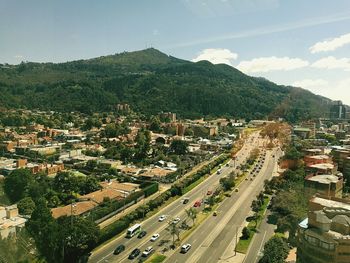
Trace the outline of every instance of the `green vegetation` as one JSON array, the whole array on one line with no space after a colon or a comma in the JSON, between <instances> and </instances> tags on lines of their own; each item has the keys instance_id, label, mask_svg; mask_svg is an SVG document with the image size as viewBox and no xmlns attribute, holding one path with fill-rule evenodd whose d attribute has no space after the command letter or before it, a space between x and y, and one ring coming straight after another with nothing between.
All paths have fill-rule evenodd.
<instances>
[{"instance_id":1,"label":"green vegetation","mask_svg":"<svg viewBox=\"0 0 350 263\"><path fill-rule=\"evenodd\" d=\"M188 176L182 180L172 185L172 187L155 198L146 203L145 207L140 207L104 228L100 230L100 234L98 243L100 244L117 235L120 234L128 228L132 224L138 220L145 217L148 213L153 211L157 209L161 206L171 198L183 195L186 188L190 185L196 182L202 178L210 172L210 168L217 166L225 162L229 155L224 154L212 161L207 165L198 170L197 172Z\"/></svg>"},{"instance_id":2,"label":"green vegetation","mask_svg":"<svg viewBox=\"0 0 350 263\"><path fill-rule=\"evenodd\" d=\"M257 197L257 200L254 200L252 204L252 208L255 213L254 217L255 221L253 221L253 220L249 222L247 227L243 228L242 233L243 234L238 243L236 247L236 251L242 253L246 253L249 247L251 241L257 229L260 224L270 199L270 197L266 196L265 196L260 193ZM255 205L257 205L257 208L255 208Z\"/></svg>"},{"instance_id":3,"label":"green vegetation","mask_svg":"<svg viewBox=\"0 0 350 263\"><path fill-rule=\"evenodd\" d=\"M148 263L159 263L163 262L166 258L166 256L165 255L161 255L157 253L155 254L154 254L145 262Z\"/></svg>"},{"instance_id":4,"label":"green vegetation","mask_svg":"<svg viewBox=\"0 0 350 263\"><path fill-rule=\"evenodd\" d=\"M264 253L263 257L259 260L259 263L284 263L286 258L287 258L289 251L288 245L285 240L285 239L278 236L273 236L264 246Z\"/></svg>"},{"instance_id":5,"label":"green vegetation","mask_svg":"<svg viewBox=\"0 0 350 263\"><path fill-rule=\"evenodd\" d=\"M274 117L279 116L293 122L302 119L309 119L313 117L320 117L329 110L329 100L302 89L293 87L279 86L265 79L250 77L227 65L214 65L206 61L202 61L195 63L178 59L164 54L154 49L148 49L141 51L125 53L91 59L56 64L50 63L24 63L0 67L0 104L8 108L36 108L66 112L77 111L88 113L99 111L109 111L115 109L115 103L129 103L134 110L147 115L155 114L161 111L172 111L184 117L200 117L204 115L221 116L226 115L231 116L244 117L249 119L270 116ZM151 129L158 130L157 120L153 120ZM91 120L87 126L97 126L102 125Z\"/></svg>"}]
</instances>

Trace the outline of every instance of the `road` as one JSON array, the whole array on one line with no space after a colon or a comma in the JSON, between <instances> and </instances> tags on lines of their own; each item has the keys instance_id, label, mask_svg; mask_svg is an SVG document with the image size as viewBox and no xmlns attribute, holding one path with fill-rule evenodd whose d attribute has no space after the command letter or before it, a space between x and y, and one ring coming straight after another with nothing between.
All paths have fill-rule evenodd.
<instances>
[{"instance_id":1,"label":"road","mask_svg":"<svg viewBox=\"0 0 350 263\"><path fill-rule=\"evenodd\" d=\"M178 249L172 256L167 258L166 262L182 263L183 262L204 262L211 263L220 261L227 250L231 250L233 255L235 244L236 233L240 233L245 220L251 210L250 206L252 201L256 198L256 196L263 188L264 180L270 178L275 168L275 164L278 156L274 159L275 152L268 151L266 154L266 158L263 167L253 181L243 181L239 188L239 192L235 193L229 198L225 199L218 208L219 215L216 217L211 217L199 226L193 234L185 241L182 243L189 243L193 246L187 254L180 254Z\"/></svg>"},{"instance_id":2,"label":"road","mask_svg":"<svg viewBox=\"0 0 350 263\"><path fill-rule=\"evenodd\" d=\"M244 263L255 263L259 260L265 243L274 235L274 231L276 227L276 226L267 222L268 217L270 213L268 212L267 212L261 224L258 229L258 231L254 236L248 251L245 258Z\"/></svg>"},{"instance_id":3,"label":"road","mask_svg":"<svg viewBox=\"0 0 350 263\"><path fill-rule=\"evenodd\" d=\"M95 263L102 262L130 262L127 258L130 253L133 249L138 248L142 251L147 247L151 245L155 248L158 248L160 240L169 240L170 236L166 230L167 224L166 220L162 222L158 222L158 217L163 214L167 216L170 219L178 216L183 220L186 218L185 209L192 207L194 202L199 199L202 199L208 190L214 189L219 183L219 179L224 176L228 175L231 171L235 169L233 166L233 160L228 167L223 167L221 175L215 174L212 175L202 183L190 191L186 195L190 200L189 204L184 205L181 200L177 200L167 206L150 218L142 222L142 229L147 231L147 235L141 239L135 237L128 239L123 235L117 237L94 251L90 257L89 262ZM238 152L237 157L236 166L240 165L248 156L250 151L257 145L258 140L258 132L251 135L250 143L246 145ZM120 244L125 244L126 250L117 256L113 255L113 250ZM150 237L155 233L159 233L160 237L158 241L153 243L149 242Z\"/></svg>"}]
</instances>

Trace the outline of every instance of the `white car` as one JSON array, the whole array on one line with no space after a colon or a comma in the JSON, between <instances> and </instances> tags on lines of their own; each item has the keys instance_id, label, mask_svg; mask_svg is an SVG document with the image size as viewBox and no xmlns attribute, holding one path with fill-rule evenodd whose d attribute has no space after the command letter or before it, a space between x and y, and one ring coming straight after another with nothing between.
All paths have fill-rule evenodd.
<instances>
[{"instance_id":1,"label":"white car","mask_svg":"<svg viewBox=\"0 0 350 263\"><path fill-rule=\"evenodd\" d=\"M150 255L150 254L154 252L154 250L152 246L149 246L149 248L148 246L142 254L142 257L146 257Z\"/></svg>"},{"instance_id":2,"label":"white car","mask_svg":"<svg viewBox=\"0 0 350 263\"><path fill-rule=\"evenodd\" d=\"M160 217L159 215L158 221L161 222L165 220L166 219L166 215L161 215Z\"/></svg>"},{"instance_id":3,"label":"white car","mask_svg":"<svg viewBox=\"0 0 350 263\"><path fill-rule=\"evenodd\" d=\"M160 235L157 233L155 234L153 234L150 240L150 241L154 242L155 241L159 238Z\"/></svg>"},{"instance_id":4,"label":"white car","mask_svg":"<svg viewBox=\"0 0 350 263\"><path fill-rule=\"evenodd\" d=\"M186 244L184 244L181 248L181 253L187 253L188 251L191 247L192 246L188 243Z\"/></svg>"},{"instance_id":5,"label":"white car","mask_svg":"<svg viewBox=\"0 0 350 263\"><path fill-rule=\"evenodd\" d=\"M177 224L181 219L179 217L175 217L177 218L174 218L172 222L173 224Z\"/></svg>"}]
</instances>

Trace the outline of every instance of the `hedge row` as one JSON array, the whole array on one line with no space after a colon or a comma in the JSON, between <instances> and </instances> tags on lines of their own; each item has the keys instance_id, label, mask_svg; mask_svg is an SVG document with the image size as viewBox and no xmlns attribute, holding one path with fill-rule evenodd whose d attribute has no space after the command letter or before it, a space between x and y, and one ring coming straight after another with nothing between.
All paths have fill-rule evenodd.
<instances>
[{"instance_id":1,"label":"hedge row","mask_svg":"<svg viewBox=\"0 0 350 263\"><path fill-rule=\"evenodd\" d=\"M107 215L121 208L125 205L137 200L138 199L142 196L148 197L149 196L158 191L159 187L159 183L153 182L141 190L131 194L124 199L123 200L107 201L93 209L91 213L91 218L95 221L102 218Z\"/></svg>"},{"instance_id":2,"label":"hedge row","mask_svg":"<svg viewBox=\"0 0 350 263\"><path fill-rule=\"evenodd\" d=\"M155 198L151 200L145 205L139 207L127 215L123 217L106 227L100 230L99 244L100 244L110 239L126 230L131 224L135 223L135 221L141 219L145 217L147 213L156 209L166 202L170 198L176 196L181 196L183 191L186 187L194 182L203 176L210 173L210 170L221 164L230 157L227 153L213 160L210 164L205 166L198 171L194 174L186 178L180 182L174 185L168 190L164 192ZM156 187L152 186L147 186L154 191ZM158 184L157 186L157 192L158 190Z\"/></svg>"}]
</instances>

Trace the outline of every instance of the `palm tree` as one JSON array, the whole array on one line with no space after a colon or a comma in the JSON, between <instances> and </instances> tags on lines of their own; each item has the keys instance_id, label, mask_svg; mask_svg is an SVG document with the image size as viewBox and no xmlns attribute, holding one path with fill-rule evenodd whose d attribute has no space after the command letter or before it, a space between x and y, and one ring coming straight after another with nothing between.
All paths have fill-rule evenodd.
<instances>
[{"instance_id":1,"label":"palm tree","mask_svg":"<svg viewBox=\"0 0 350 263\"><path fill-rule=\"evenodd\" d=\"M185 209L187 216L187 217L191 219L193 223L194 226L195 224L195 220L197 217L198 212L197 209L196 209L192 207L189 209Z\"/></svg>"},{"instance_id":2,"label":"palm tree","mask_svg":"<svg viewBox=\"0 0 350 263\"><path fill-rule=\"evenodd\" d=\"M167 226L166 231L168 231L172 237L173 241L172 243L172 247L175 247L175 235L177 238L177 240L179 240L179 236L180 232L179 228L176 223L172 222L174 221L169 221L168 224L168 228Z\"/></svg>"}]
</instances>

